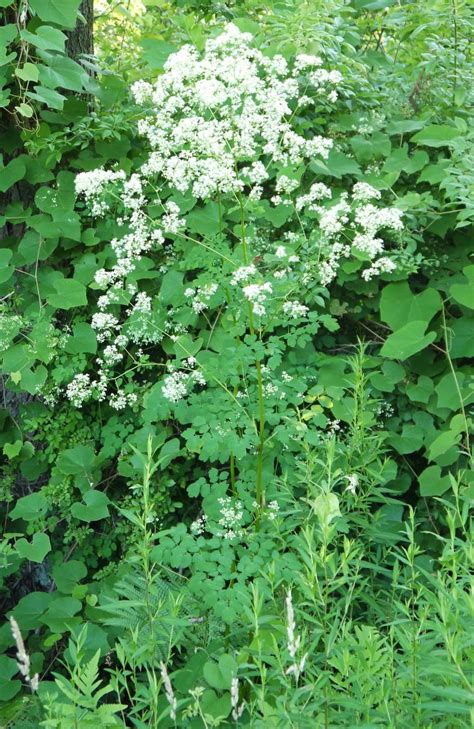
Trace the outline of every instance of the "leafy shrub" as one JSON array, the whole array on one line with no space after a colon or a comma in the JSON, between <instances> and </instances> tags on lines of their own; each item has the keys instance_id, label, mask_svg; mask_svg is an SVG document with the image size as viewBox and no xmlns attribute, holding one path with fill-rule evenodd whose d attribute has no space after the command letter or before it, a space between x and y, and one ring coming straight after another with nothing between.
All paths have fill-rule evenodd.
<instances>
[{"instance_id":1,"label":"leafy shrub","mask_svg":"<svg viewBox=\"0 0 474 729\"><path fill-rule=\"evenodd\" d=\"M33 674L40 673L39 693L23 697L9 621L0 630L1 720L14 726L324 726L468 726L472 713L469 501L472 497L471 449L473 267L471 261L472 195L466 83L469 61L460 35L471 20L463 5L426 22L409 52L398 27L412 40L419 11L405 6L375 12L365 3L310 8L306 3L281 3L272 13L237 2L223 13L236 21L221 28L218 7L191 6L153 42L143 44L142 63L159 78L141 79L130 57L124 71L91 79L76 62L80 87L71 88L50 69L69 69L60 28L72 28L78 3L63 15L39 0L6 40L28 46L28 62L60 98L31 96L28 84L18 91L17 56L9 55L5 80L16 101L19 124L7 136L3 184L7 195L1 253L1 352L4 377L1 586L4 611L20 624ZM426 59L426 45L450 26L454 32L436 57ZM410 92L422 57L431 83ZM191 25L196 44L171 52ZM450 94L440 93L435 76L444 67ZM103 41L103 58L112 58L122 44ZM218 27L205 42L201 16ZM87 103L79 93L94 94L95 111L86 117ZM124 75L131 78L133 100L124 100ZM56 48L41 48L42 37L58 39ZM12 3L2 13L22 10ZM19 109L31 103L31 117Z\"/></svg>"}]
</instances>

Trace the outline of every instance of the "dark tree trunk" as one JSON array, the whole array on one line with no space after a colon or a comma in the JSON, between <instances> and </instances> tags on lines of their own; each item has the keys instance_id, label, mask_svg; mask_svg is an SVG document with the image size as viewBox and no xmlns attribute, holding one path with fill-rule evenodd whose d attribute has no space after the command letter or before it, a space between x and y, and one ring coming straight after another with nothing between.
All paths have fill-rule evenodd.
<instances>
[{"instance_id":1,"label":"dark tree trunk","mask_svg":"<svg viewBox=\"0 0 474 729\"><path fill-rule=\"evenodd\" d=\"M66 50L69 57L76 61L80 61L81 55L90 55L94 53L93 36L93 0L82 0L79 8L79 12L84 18L84 20L79 19L74 29L67 34L68 38L66 44Z\"/></svg>"}]
</instances>

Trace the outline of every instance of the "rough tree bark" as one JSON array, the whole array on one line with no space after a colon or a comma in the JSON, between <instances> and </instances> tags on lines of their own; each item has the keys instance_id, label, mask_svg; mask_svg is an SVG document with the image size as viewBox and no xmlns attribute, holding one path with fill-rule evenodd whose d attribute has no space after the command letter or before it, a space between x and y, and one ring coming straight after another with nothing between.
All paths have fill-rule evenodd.
<instances>
[{"instance_id":1,"label":"rough tree bark","mask_svg":"<svg viewBox=\"0 0 474 729\"><path fill-rule=\"evenodd\" d=\"M79 13L84 17L84 21L80 20L77 22L75 28L67 34L68 38L66 44L66 50L69 57L79 62L81 55L88 54L93 54L94 49L93 40L93 0L82 0L79 9Z\"/></svg>"}]
</instances>

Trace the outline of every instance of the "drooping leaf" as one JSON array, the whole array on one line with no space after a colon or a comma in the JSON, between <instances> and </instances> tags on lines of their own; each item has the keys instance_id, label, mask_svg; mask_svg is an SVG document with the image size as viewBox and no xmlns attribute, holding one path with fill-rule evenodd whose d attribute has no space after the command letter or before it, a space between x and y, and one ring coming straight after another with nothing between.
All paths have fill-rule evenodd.
<instances>
[{"instance_id":1,"label":"drooping leaf","mask_svg":"<svg viewBox=\"0 0 474 729\"><path fill-rule=\"evenodd\" d=\"M51 550L51 545L49 536L43 532L34 534L31 542L29 542L23 538L19 539L15 544L16 549L19 556L33 562L42 563L45 557Z\"/></svg>"},{"instance_id":2,"label":"drooping leaf","mask_svg":"<svg viewBox=\"0 0 474 729\"><path fill-rule=\"evenodd\" d=\"M425 333L427 325L425 321L412 321L407 324L396 331L388 337L383 346L380 353L384 356L393 359L404 360L423 349L433 342L437 338L434 332Z\"/></svg>"}]
</instances>

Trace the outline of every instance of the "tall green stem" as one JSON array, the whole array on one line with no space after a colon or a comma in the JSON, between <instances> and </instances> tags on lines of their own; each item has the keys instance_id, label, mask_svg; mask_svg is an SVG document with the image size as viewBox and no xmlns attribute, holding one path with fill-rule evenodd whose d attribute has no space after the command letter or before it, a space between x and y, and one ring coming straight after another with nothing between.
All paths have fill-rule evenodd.
<instances>
[{"instance_id":1,"label":"tall green stem","mask_svg":"<svg viewBox=\"0 0 474 729\"><path fill-rule=\"evenodd\" d=\"M256 500L259 512L264 505L265 499L263 485L263 465L265 434L265 409L262 370L261 361L257 356L255 362L257 381L258 403L258 433L259 441L257 455L256 484ZM243 255L243 261L245 265L249 265L249 256L246 238L244 208L241 199L239 199L241 215L241 239ZM252 336L255 335L254 314L251 302L248 300L249 329ZM260 514L257 512L256 527L259 525Z\"/></svg>"}]
</instances>

